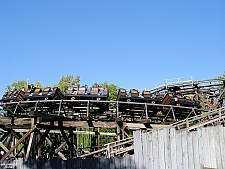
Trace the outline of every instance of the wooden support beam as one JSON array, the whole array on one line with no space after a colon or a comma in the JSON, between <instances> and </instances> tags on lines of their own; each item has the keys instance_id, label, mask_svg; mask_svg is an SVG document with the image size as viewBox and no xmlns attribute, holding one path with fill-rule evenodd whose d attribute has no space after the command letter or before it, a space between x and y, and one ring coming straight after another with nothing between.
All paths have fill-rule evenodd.
<instances>
[{"instance_id":1,"label":"wooden support beam","mask_svg":"<svg viewBox=\"0 0 225 169\"><path fill-rule=\"evenodd\" d=\"M70 151L74 151L73 145L71 145L71 144L66 135L66 134L62 128L61 130L60 130L62 135L68 146L70 150Z\"/></svg>"},{"instance_id":2,"label":"wooden support beam","mask_svg":"<svg viewBox=\"0 0 225 169\"><path fill-rule=\"evenodd\" d=\"M31 133L30 136L29 142L26 154L24 161L25 160L26 162L29 156L31 147L34 135L34 133Z\"/></svg>"},{"instance_id":3,"label":"wooden support beam","mask_svg":"<svg viewBox=\"0 0 225 169\"><path fill-rule=\"evenodd\" d=\"M3 156L1 160L5 160L8 155L21 143L25 140L23 139L27 139L25 138L28 137L36 128L36 126L34 126L34 127L30 129L27 133L23 135L23 137L19 140L18 141L7 153Z\"/></svg>"},{"instance_id":4,"label":"wooden support beam","mask_svg":"<svg viewBox=\"0 0 225 169\"><path fill-rule=\"evenodd\" d=\"M35 115L39 117L43 117L41 118L46 119L58 121L65 121L70 120L68 118L60 116L55 115L57 114L53 115L47 114L40 112L35 112Z\"/></svg>"},{"instance_id":5,"label":"wooden support beam","mask_svg":"<svg viewBox=\"0 0 225 169\"><path fill-rule=\"evenodd\" d=\"M10 138L8 142L6 147L10 148L11 147L10 144L11 143L13 139L13 135L11 134L10 133Z\"/></svg>"},{"instance_id":6,"label":"wooden support beam","mask_svg":"<svg viewBox=\"0 0 225 169\"><path fill-rule=\"evenodd\" d=\"M0 140L0 142L1 142L6 139L6 138L10 133L10 131L7 131L9 132L4 133Z\"/></svg>"},{"instance_id":7,"label":"wooden support beam","mask_svg":"<svg viewBox=\"0 0 225 169\"><path fill-rule=\"evenodd\" d=\"M36 135L35 136L34 140L38 140L34 142L33 154L35 154L36 149L36 145L38 141L39 142L41 138L41 133L39 133ZM38 148L37 152L37 156L40 157L42 157L42 149L44 148L41 147L39 148Z\"/></svg>"},{"instance_id":8,"label":"wooden support beam","mask_svg":"<svg viewBox=\"0 0 225 169\"><path fill-rule=\"evenodd\" d=\"M18 139L18 140L22 138L22 136L18 133L16 133L16 132L12 130L11 133L14 137Z\"/></svg>"},{"instance_id":9,"label":"wooden support beam","mask_svg":"<svg viewBox=\"0 0 225 169\"><path fill-rule=\"evenodd\" d=\"M67 160L67 158L60 152L56 153L63 159L61 160Z\"/></svg>"},{"instance_id":10,"label":"wooden support beam","mask_svg":"<svg viewBox=\"0 0 225 169\"><path fill-rule=\"evenodd\" d=\"M66 146L66 142L67 141L63 142L60 146L55 149L55 153L57 153L63 148Z\"/></svg>"},{"instance_id":11,"label":"wooden support beam","mask_svg":"<svg viewBox=\"0 0 225 169\"><path fill-rule=\"evenodd\" d=\"M125 131L122 127L121 130L123 133L124 134L129 138L131 138ZM124 139L124 135L123 138L121 139Z\"/></svg>"},{"instance_id":12,"label":"wooden support beam","mask_svg":"<svg viewBox=\"0 0 225 169\"><path fill-rule=\"evenodd\" d=\"M58 148L55 149L55 153L57 153L63 160L67 160L67 158L60 152L61 148L59 148L59 147L63 145L64 146L63 144L65 143L61 144ZM46 137L46 140L49 145L52 146L52 143L51 140ZM65 142L66 143L66 142Z\"/></svg>"},{"instance_id":13,"label":"wooden support beam","mask_svg":"<svg viewBox=\"0 0 225 169\"><path fill-rule=\"evenodd\" d=\"M146 129L146 126L144 124L140 123L126 123L127 128L130 129L136 130L137 129Z\"/></svg>"},{"instance_id":14,"label":"wooden support beam","mask_svg":"<svg viewBox=\"0 0 225 169\"><path fill-rule=\"evenodd\" d=\"M98 142L98 150L100 150L100 128L98 128L98 136L97 134ZM100 151L98 154L98 157L100 157Z\"/></svg>"},{"instance_id":15,"label":"wooden support beam","mask_svg":"<svg viewBox=\"0 0 225 169\"><path fill-rule=\"evenodd\" d=\"M19 140L20 139L23 137L18 133L16 133L13 129L9 128L6 128L5 126L1 128L4 129L6 131L8 131L7 135L11 134L12 135Z\"/></svg>"},{"instance_id":16,"label":"wooden support beam","mask_svg":"<svg viewBox=\"0 0 225 169\"><path fill-rule=\"evenodd\" d=\"M76 121L78 122L72 121L63 121L63 126L67 127L82 128L89 128L88 122L86 121Z\"/></svg>"},{"instance_id":17,"label":"wooden support beam","mask_svg":"<svg viewBox=\"0 0 225 169\"><path fill-rule=\"evenodd\" d=\"M97 132L89 131L73 131L74 134L82 134L95 135L96 133ZM99 132L99 135L112 136L116 136L116 133L111 133L103 132Z\"/></svg>"},{"instance_id":18,"label":"wooden support beam","mask_svg":"<svg viewBox=\"0 0 225 169\"><path fill-rule=\"evenodd\" d=\"M96 128L116 128L117 127L117 123L115 122L105 122L99 121L101 122L93 122L93 126Z\"/></svg>"},{"instance_id":19,"label":"wooden support beam","mask_svg":"<svg viewBox=\"0 0 225 169\"><path fill-rule=\"evenodd\" d=\"M31 124L32 120L32 118L15 118L14 121L14 123L12 124L19 125Z\"/></svg>"},{"instance_id":20,"label":"wooden support beam","mask_svg":"<svg viewBox=\"0 0 225 169\"><path fill-rule=\"evenodd\" d=\"M73 158L74 153L73 144L74 143L73 136L73 130L72 127L69 131L70 135L69 134L70 138L70 145L71 143L70 147L72 148L70 151L70 158Z\"/></svg>"},{"instance_id":21,"label":"wooden support beam","mask_svg":"<svg viewBox=\"0 0 225 169\"><path fill-rule=\"evenodd\" d=\"M43 135L41 135L41 139L39 141L36 145L36 149L40 148L41 146L41 145L46 138L49 133L50 129L49 129L45 130L45 131Z\"/></svg>"},{"instance_id":22,"label":"wooden support beam","mask_svg":"<svg viewBox=\"0 0 225 169\"><path fill-rule=\"evenodd\" d=\"M16 155L15 154L16 157L20 155L21 157L22 153L21 153L25 146L26 145L22 145L19 149Z\"/></svg>"},{"instance_id":23,"label":"wooden support beam","mask_svg":"<svg viewBox=\"0 0 225 169\"><path fill-rule=\"evenodd\" d=\"M9 151L8 148L7 149L1 141L0 143L0 147L7 153Z\"/></svg>"},{"instance_id":24,"label":"wooden support beam","mask_svg":"<svg viewBox=\"0 0 225 169\"><path fill-rule=\"evenodd\" d=\"M73 134L84 134L95 135L96 133L97 132L89 131L73 131ZM14 129L14 132L17 133L24 132L22 133L26 132L25 133L29 131L29 129ZM111 136L116 136L116 133L110 133L104 132L100 132L100 135ZM62 132L59 130L50 130L49 133L54 133L59 134ZM45 130L39 130L39 133L44 133L47 131ZM4 138L1 139L4 140L4 139L7 135L7 133L4 134L6 134ZM22 137L21 135L20 139Z\"/></svg>"}]
</instances>

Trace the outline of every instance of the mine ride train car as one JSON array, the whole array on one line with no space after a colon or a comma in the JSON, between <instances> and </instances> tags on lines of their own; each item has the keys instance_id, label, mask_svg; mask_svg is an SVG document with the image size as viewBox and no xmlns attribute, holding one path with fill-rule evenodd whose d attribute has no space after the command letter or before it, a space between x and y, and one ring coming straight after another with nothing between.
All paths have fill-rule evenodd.
<instances>
[{"instance_id":1,"label":"mine ride train car","mask_svg":"<svg viewBox=\"0 0 225 169\"><path fill-rule=\"evenodd\" d=\"M2 98L1 101L4 102L10 102L23 101L24 93L25 95L24 91L19 89L20 90L16 90L9 92L5 92L5 93Z\"/></svg>"},{"instance_id":2,"label":"mine ride train car","mask_svg":"<svg viewBox=\"0 0 225 169\"><path fill-rule=\"evenodd\" d=\"M153 96L151 95L150 91L143 90L142 95L140 95L138 90L134 89L132 89L129 91L125 90L127 89L120 88L118 91L117 101L118 99L118 101L131 102L139 102L148 103L157 104L161 104L161 103L163 96L158 94Z\"/></svg>"},{"instance_id":3,"label":"mine ride train car","mask_svg":"<svg viewBox=\"0 0 225 169\"><path fill-rule=\"evenodd\" d=\"M109 92L107 88L93 87L90 90L87 88L87 86L78 87L68 87L68 89L65 96L62 94L61 90L58 87L53 87L52 89L51 87L46 87L47 88L41 89L41 88L35 88L35 87L29 86L28 90L27 91L24 91L24 89L18 89L11 92L7 92L3 96L1 100L1 102L6 103L6 102L16 102L16 101L35 101L35 100L62 100L62 99L65 99L65 100L97 100L96 102L91 103L97 105L101 105L100 107L103 107L106 106L108 110L108 103L103 103L104 101L107 101L109 99ZM184 106L184 107L196 107L196 108L200 108L200 103L191 99L190 97L187 96L186 97L176 94L176 91L171 92L171 91L168 91L168 93L165 94L161 94L162 93L156 92L154 94L149 91L145 90L140 95L139 91L135 89L128 90L121 88L118 90L117 101L121 101L121 102L138 102L138 103L163 104L163 105L176 105L176 106ZM102 103L99 103L97 102L98 100L103 101ZM85 102L78 102L78 104L81 104Z\"/></svg>"},{"instance_id":4,"label":"mine ride train car","mask_svg":"<svg viewBox=\"0 0 225 169\"><path fill-rule=\"evenodd\" d=\"M201 108L200 102L198 101L193 100L188 96L183 96L182 94L178 94L178 95L174 93L167 93L162 101L162 104L167 105L172 105L179 106L190 107Z\"/></svg>"},{"instance_id":5,"label":"mine ride train car","mask_svg":"<svg viewBox=\"0 0 225 169\"><path fill-rule=\"evenodd\" d=\"M151 91L143 91L141 96L139 92L137 89L135 89L127 90L123 88L121 88L118 90L117 101L125 102L129 102L146 103L157 104L161 104L161 98L157 96L158 97L153 97L150 92ZM128 104L120 103L119 106L119 111L125 111L127 109L143 109L143 106L145 105L137 104Z\"/></svg>"},{"instance_id":6,"label":"mine ride train car","mask_svg":"<svg viewBox=\"0 0 225 169\"><path fill-rule=\"evenodd\" d=\"M1 102L5 103L8 102L26 101L43 100L60 100L64 98L64 97L59 88L58 87L50 88L52 87L48 87L43 89L37 88L30 88L26 91L25 91L22 89L15 90L11 92L6 92L3 96L1 100Z\"/></svg>"},{"instance_id":7,"label":"mine ride train car","mask_svg":"<svg viewBox=\"0 0 225 169\"><path fill-rule=\"evenodd\" d=\"M108 100L109 96L109 92L107 88L94 87L90 90L85 86L81 87L78 87L80 88L74 87L69 87L66 94L65 98L68 100Z\"/></svg>"},{"instance_id":8,"label":"mine ride train car","mask_svg":"<svg viewBox=\"0 0 225 169\"><path fill-rule=\"evenodd\" d=\"M52 87L48 87L43 89L39 88L29 89L25 92L23 99L27 101L32 100L60 100L64 98L64 97L59 88L58 87L50 88Z\"/></svg>"},{"instance_id":9,"label":"mine ride train car","mask_svg":"<svg viewBox=\"0 0 225 169\"><path fill-rule=\"evenodd\" d=\"M89 102L91 103L83 102L77 102L71 103L69 104L74 105L86 107L88 103L91 108L96 107L97 107L102 111L110 110L109 109L109 103L103 101L107 101L109 98L109 92L107 88L93 87L92 87L90 91L87 87L88 86L83 86L78 88L76 87L69 87L66 93L66 97L65 95L66 100L96 100L96 102ZM97 102L100 101L102 102Z\"/></svg>"}]
</instances>

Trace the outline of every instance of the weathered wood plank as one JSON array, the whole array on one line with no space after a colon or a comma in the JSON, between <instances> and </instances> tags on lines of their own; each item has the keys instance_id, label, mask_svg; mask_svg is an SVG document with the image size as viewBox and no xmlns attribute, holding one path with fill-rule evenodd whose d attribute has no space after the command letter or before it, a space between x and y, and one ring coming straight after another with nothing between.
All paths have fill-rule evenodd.
<instances>
[{"instance_id":1,"label":"weathered wood plank","mask_svg":"<svg viewBox=\"0 0 225 169\"><path fill-rule=\"evenodd\" d=\"M214 129L215 131L214 127L207 127L208 131L209 147L210 152L210 156L211 166L209 167L213 168L217 168L216 159L215 145L214 136Z\"/></svg>"},{"instance_id":2,"label":"weathered wood plank","mask_svg":"<svg viewBox=\"0 0 225 169\"><path fill-rule=\"evenodd\" d=\"M135 164L138 168L139 167L139 163L140 163L139 159L142 158L141 150L139 149L142 149L141 138L141 131L139 130L137 131L135 131L134 134L134 147L136 147L136 149L134 149L134 154Z\"/></svg>"},{"instance_id":3,"label":"weathered wood plank","mask_svg":"<svg viewBox=\"0 0 225 169\"><path fill-rule=\"evenodd\" d=\"M118 127L117 123L115 122L93 122L93 126L97 128L114 128Z\"/></svg>"},{"instance_id":4,"label":"weathered wood plank","mask_svg":"<svg viewBox=\"0 0 225 169\"><path fill-rule=\"evenodd\" d=\"M135 130L144 129L147 127L143 124L139 123L126 123L126 126L130 129Z\"/></svg>"},{"instance_id":5,"label":"weathered wood plank","mask_svg":"<svg viewBox=\"0 0 225 169\"><path fill-rule=\"evenodd\" d=\"M182 151L183 157L182 155L183 160L182 158L183 165L183 169L187 169L188 167L188 155L187 140L187 133L186 129L182 130L181 129L182 144Z\"/></svg>"},{"instance_id":6,"label":"weathered wood plank","mask_svg":"<svg viewBox=\"0 0 225 169\"><path fill-rule=\"evenodd\" d=\"M87 122L88 121L79 121L75 122L74 120L74 122L68 121L63 121L63 126L66 127L70 127L85 128L89 128L89 126Z\"/></svg>"},{"instance_id":7,"label":"weathered wood plank","mask_svg":"<svg viewBox=\"0 0 225 169\"><path fill-rule=\"evenodd\" d=\"M31 118L15 118L14 123L16 125L22 125L27 124L31 124L31 123L33 119Z\"/></svg>"},{"instance_id":8,"label":"weathered wood plank","mask_svg":"<svg viewBox=\"0 0 225 169\"><path fill-rule=\"evenodd\" d=\"M147 133L142 133L142 141L143 155L143 167L148 168L147 165L147 163L145 163L147 160L148 156L147 155L147 150L148 152L147 147L147 141L146 136L147 138Z\"/></svg>"},{"instance_id":9,"label":"weathered wood plank","mask_svg":"<svg viewBox=\"0 0 225 169\"><path fill-rule=\"evenodd\" d=\"M158 132L157 130L153 130L152 133L152 137L153 151L153 168L155 169L159 169L160 165L159 167L159 154L158 150L159 152L158 139Z\"/></svg>"},{"instance_id":10,"label":"weathered wood plank","mask_svg":"<svg viewBox=\"0 0 225 169\"><path fill-rule=\"evenodd\" d=\"M117 156L113 158L115 158L115 169L120 169L121 167L121 159L119 158L122 158Z\"/></svg>"},{"instance_id":11,"label":"weathered wood plank","mask_svg":"<svg viewBox=\"0 0 225 169\"><path fill-rule=\"evenodd\" d=\"M193 150L192 137L192 133L194 132L189 132L187 135L187 146L188 152L187 150L188 154L188 164L189 168L188 166L189 169L194 169L195 168L193 154Z\"/></svg>"},{"instance_id":12,"label":"weathered wood plank","mask_svg":"<svg viewBox=\"0 0 225 169\"><path fill-rule=\"evenodd\" d=\"M34 125L34 127L30 129L27 133L23 135L23 137L19 140L18 141L7 153L3 156L1 160L3 160L13 151L14 151L15 148L21 143L22 143L22 140L23 142L25 138L31 134L36 127Z\"/></svg>"},{"instance_id":13,"label":"weathered wood plank","mask_svg":"<svg viewBox=\"0 0 225 169\"><path fill-rule=\"evenodd\" d=\"M221 146L222 147L224 147L225 143L225 128L224 127L220 127L222 128L220 133L221 143L220 142ZM223 149L225 148L221 148L222 160L222 165L223 167L221 168L225 168L225 149Z\"/></svg>"},{"instance_id":14,"label":"weathered wood plank","mask_svg":"<svg viewBox=\"0 0 225 169\"><path fill-rule=\"evenodd\" d=\"M152 168L151 169L153 168L153 153L152 146L153 148L152 141L152 134L147 134L146 141L147 139L147 153L148 159L147 157L148 168Z\"/></svg>"},{"instance_id":15,"label":"weathered wood plank","mask_svg":"<svg viewBox=\"0 0 225 169\"><path fill-rule=\"evenodd\" d=\"M158 139L159 153L159 162L160 160L159 164L159 168L161 169L165 169L165 156L164 152L165 154L164 139L164 133L162 129L160 130L158 130Z\"/></svg>"},{"instance_id":16,"label":"weathered wood plank","mask_svg":"<svg viewBox=\"0 0 225 169\"><path fill-rule=\"evenodd\" d=\"M6 148L2 142L0 142L0 147L6 152L8 152L9 151L7 147Z\"/></svg>"},{"instance_id":17,"label":"weathered wood plank","mask_svg":"<svg viewBox=\"0 0 225 169\"><path fill-rule=\"evenodd\" d=\"M143 145L141 135L141 131L139 137L139 143L138 141L139 145L139 150L138 148L139 154L139 158L138 161L139 159L138 166L140 168L144 167L143 166Z\"/></svg>"},{"instance_id":18,"label":"weathered wood plank","mask_svg":"<svg viewBox=\"0 0 225 169\"><path fill-rule=\"evenodd\" d=\"M176 144L177 142L176 147L176 153L177 163L177 167L178 169L182 169L183 168L182 157L182 143L181 139L182 141L181 137L182 139L181 133L180 129L179 131L176 131L175 135L176 133Z\"/></svg>"},{"instance_id":19,"label":"weathered wood plank","mask_svg":"<svg viewBox=\"0 0 225 169\"><path fill-rule=\"evenodd\" d=\"M193 147L193 156L195 169L201 168L200 167L200 157L199 156L200 152L199 152L198 133L197 131L196 131L192 133L192 137Z\"/></svg>"},{"instance_id":20,"label":"weathered wood plank","mask_svg":"<svg viewBox=\"0 0 225 169\"><path fill-rule=\"evenodd\" d=\"M31 146L33 141L34 133L31 133L30 136L29 142L26 154L25 158L25 162L27 160L30 154L30 152Z\"/></svg>"},{"instance_id":21,"label":"weathered wood plank","mask_svg":"<svg viewBox=\"0 0 225 169\"><path fill-rule=\"evenodd\" d=\"M134 160L135 156L134 155L130 155L130 169L137 169L135 162L135 158Z\"/></svg>"},{"instance_id":22,"label":"weathered wood plank","mask_svg":"<svg viewBox=\"0 0 225 169\"><path fill-rule=\"evenodd\" d=\"M165 149L164 151L165 153L165 168L167 169L171 169L171 156L170 152L171 150L171 146L169 136L169 128L164 128L163 131L164 135L164 139L165 147L164 145Z\"/></svg>"},{"instance_id":23,"label":"weathered wood plank","mask_svg":"<svg viewBox=\"0 0 225 169\"><path fill-rule=\"evenodd\" d=\"M154 129L161 129L167 127L169 127L169 125L165 125L157 124L150 124L150 126Z\"/></svg>"},{"instance_id":24,"label":"weathered wood plank","mask_svg":"<svg viewBox=\"0 0 225 169\"><path fill-rule=\"evenodd\" d=\"M130 155L126 154L124 158L123 157L125 167L123 168L128 169L130 169L130 162L131 164L130 160L131 162Z\"/></svg>"},{"instance_id":25,"label":"weathered wood plank","mask_svg":"<svg viewBox=\"0 0 225 169\"><path fill-rule=\"evenodd\" d=\"M177 162L176 147L176 141L175 128L171 128L170 131L170 136L171 150L171 165L173 169L177 169Z\"/></svg>"},{"instance_id":26,"label":"weathered wood plank","mask_svg":"<svg viewBox=\"0 0 225 169\"><path fill-rule=\"evenodd\" d=\"M11 118L6 118L8 119L0 119L0 124L3 125L11 124Z\"/></svg>"},{"instance_id":27,"label":"weathered wood plank","mask_svg":"<svg viewBox=\"0 0 225 169\"><path fill-rule=\"evenodd\" d=\"M24 166L23 162L23 158L18 158L16 162L17 163L16 168L23 169L24 167L22 166Z\"/></svg>"},{"instance_id":28,"label":"weathered wood plank","mask_svg":"<svg viewBox=\"0 0 225 169\"><path fill-rule=\"evenodd\" d=\"M203 164L204 167L210 167L211 165L211 161L210 161L211 159L210 155L209 151L210 153L210 148L208 136L207 128L202 128L202 133L204 146L203 149L204 153L203 155L204 159Z\"/></svg>"},{"instance_id":29,"label":"weathered wood plank","mask_svg":"<svg viewBox=\"0 0 225 169\"><path fill-rule=\"evenodd\" d=\"M217 168L223 168L222 165L222 155L224 154L221 154L221 149L220 145L221 146L220 142L222 141L220 135L223 133L219 131L222 129L221 128L220 124L219 126L215 126L214 129L214 138L215 150L216 160Z\"/></svg>"},{"instance_id":30,"label":"weathered wood plank","mask_svg":"<svg viewBox=\"0 0 225 169\"><path fill-rule=\"evenodd\" d=\"M198 140L198 146L199 160L200 165L204 164L204 146L205 142L204 139L206 138L203 138L203 132L202 128L198 128L197 132Z\"/></svg>"}]
</instances>

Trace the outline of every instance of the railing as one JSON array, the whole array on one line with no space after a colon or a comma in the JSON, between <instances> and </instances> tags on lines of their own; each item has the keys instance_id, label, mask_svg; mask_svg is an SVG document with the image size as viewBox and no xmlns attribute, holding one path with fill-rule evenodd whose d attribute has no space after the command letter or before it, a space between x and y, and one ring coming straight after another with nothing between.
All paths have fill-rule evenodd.
<instances>
[{"instance_id":1,"label":"railing","mask_svg":"<svg viewBox=\"0 0 225 169\"><path fill-rule=\"evenodd\" d=\"M117 101L113 101L93 100L38 100L36 101L24 101L14 102L0 103L0 106L5 110L11 113L12 114L16 115L17 109L19 106L23 111L18 112L22 114L26 113L26 109L28 105L32 107L33 107L33 111L37 111L38 108L42 109L46 109L48 105L48 103L53 103L59 107L53 112L59 116L66 113L70 113L72 112L68 109L66 110L61 107L66 106L71 103L72 104L77 102L78 103L84 103L84 105L74 105L74 107L72 108L79 109L84 109L87 116L91 113L90 110L95 106L91 106L95 103L104 103L111 104L115 107L114 109L115 113L109 113L116 115L114 116L119 117L119 109L121 105L139 105L140 110L142 110L146 115L147 117L148 108L149 110L148 106L166 108L172 111L169 112L173 112L173 108L174 109L178 108L182 108L184 110L192 112L194 110L198 110L196 109L191 107L187 107L170 105L156 104L140 102L133 102ZM109 112L104 111L105 115ZM43 104L47 104L44 107ZM11 105L14 108L10 108ZM175 115L173 118L176 119Z\"/></svg>"},{"instance_id":2,"label":"railing","mask_svg":"<svg viewBox=\"0 0 225 169\"><path fill-rule=\"evenodd\" d=\"M219 125L221 120L223 121L225 118L225 107L223 107L212 111L210 111L204 114L193 116L177 122L170 125L170 127L172 126L176 126L178 129L183 128L187 128L187 130L192 130L209 124L216 125L215 122L219 122Z\"/></svg>"},{"instance_id":3,"label":"railing","mask_svg":"<svg viewBox=\"0 0 225 169\"><path fill-rule=\"evenodd\" d=\"M104 148L101 149L93 152L90 152L90 153L79 156L79 157L84 158L82 157L86 157L100 153L106 154L105 155L106 158L110 158L120 154L126 153L133 150L134 148L133 143L133 139L131 136L130 138L122 139L124 140L117 141L110 143L104 145Z\"/></svg>"},{"instance_id":4,"label":"railing","mask_svg":"<svg viewBox=\"0 0 225 169\"><path fill-rule=\"evenodd\" d=\"M210 79L204 80L193 80L195 79L191 76L189 76L187 77L175 78L171 79L167 79L159 84L151 88L150 91L155 92L155 91L159 91L167 89L172 86L192 86L196 85L205 86L213 86L224 85L224 83L225 79L221 78Z\"/></svg>"}]
</instances>

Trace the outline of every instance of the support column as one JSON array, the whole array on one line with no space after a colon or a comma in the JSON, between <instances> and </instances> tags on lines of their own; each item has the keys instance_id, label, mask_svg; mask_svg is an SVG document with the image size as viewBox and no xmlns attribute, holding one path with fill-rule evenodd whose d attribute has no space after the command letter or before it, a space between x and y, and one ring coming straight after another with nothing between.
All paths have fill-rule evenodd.
<instances>
[{"instance_id":1,"label":"support column","mask_svg":"<svg viewBox=\"0 0 225 169\"><path fill-rule=\"evenodd\" d=\"M37 156L41 158L42 158L42 146L40 146L39 150L38 148ZM40 133L36 136L37 138L37 142L39 142L41 137L40 134Z\"/></svg>"},{"instance_id":2,"label":"support column","mask_svg":"<svg viewBox=\"0 0 225 169\"><path fill-rule=\"evenodd\" d=\"M98 128L98 136L97 134L98 142L98 150L100 150L100 128ZM100 157L100 151L98 154L98 157Z\"/></svg>"},{"instance_id":3,"label":"support column","mask_svg":"<svg viewBox=\"0 0 225 169\"><path fill-rule=\"evenodd\" d=\"M73 135L73 130L71 127L69 131L70 135L70 142L71 146L73 149L71 149L70 154L70 158L73 158L74 154L74 146L73 147L74 142Z\"/></svg>"}]
</instances>

